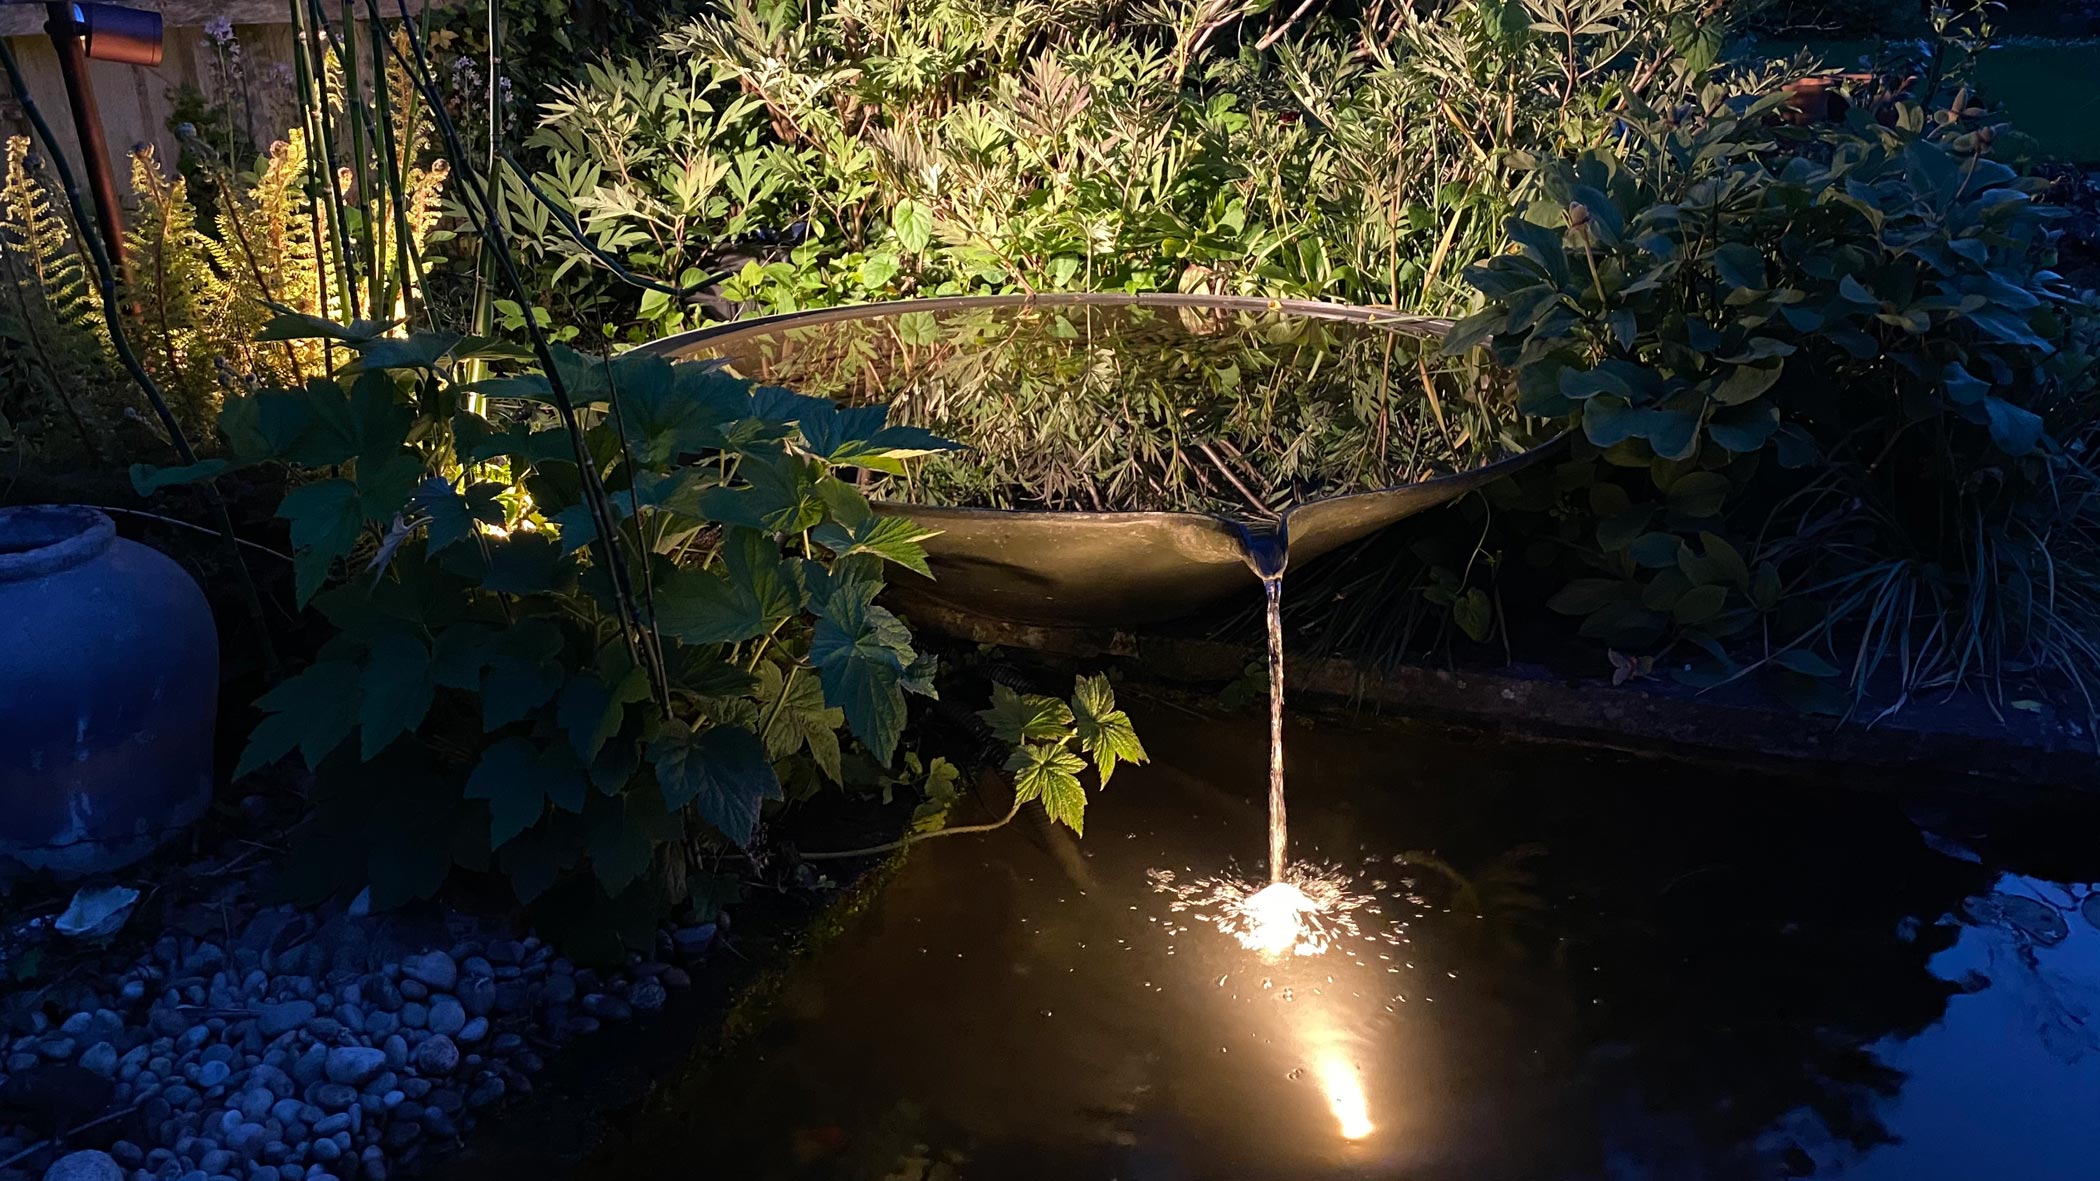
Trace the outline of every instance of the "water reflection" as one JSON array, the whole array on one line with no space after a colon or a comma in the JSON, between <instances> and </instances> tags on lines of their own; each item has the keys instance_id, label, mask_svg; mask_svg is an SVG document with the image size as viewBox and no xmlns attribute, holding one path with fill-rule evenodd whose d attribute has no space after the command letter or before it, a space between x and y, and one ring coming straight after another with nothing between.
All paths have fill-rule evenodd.
<instances>
[{"instance_id":1,"label":"water reflection","mask_svg":"<svg viewBox=\"0 0 2100 1181\"><path fill-rule=\"evenodd\" d=\"M2100 1156L2099 941L2090 889L2021 876L1926 838L1888 801L1817 783L1778 783L1484 744L1300 726L1292 732L1294 850L1342 863L1380 911L1323 955L1263 959L1155 893L1145 874L1167 868L1185 881L1262 866L1265 735L1258 724L1201 722L1157 711L1138 719L1156 759L1095 804L1084 843L1043 828L926 846L839 943L792 974L765 1034L706 1064L673 1108L587 1176L653 1176L698 1154L750 1178L1023 1181L1374 1178L1660 1181L1781 1177L2089 1179ZM2090 852L2051 867L2068 880L2096 877Z\"/></svg>"}]
</instances>

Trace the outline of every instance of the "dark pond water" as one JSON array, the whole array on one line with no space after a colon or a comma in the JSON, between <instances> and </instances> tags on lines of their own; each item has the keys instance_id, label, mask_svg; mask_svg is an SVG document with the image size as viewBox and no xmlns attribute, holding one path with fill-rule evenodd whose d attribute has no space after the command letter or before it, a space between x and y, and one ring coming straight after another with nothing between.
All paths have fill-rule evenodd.
<instances>
[{"instance_id":1,"label":"dark pond water","mask_svg":"<svg viewBox=\"0 0 2100 1181\"><path fill-rule=\"evenodd\" d=\"M1945 808L1903 810L1882 793L1387 729L1293 723L1289 753L1293 854L1362 867L1361 935L1321 955L1267 963L1171 906L1150 879L1163 868L1181 881L1263 861L1266 732L1256 719L1207 720L1156 707L1138 715L1154 764L1124 771L1090 809L1083 842L1036 826L925 844L832 945L792 968L763 1027L726 1050L701 1052L694 1077L586 1177L714 1175L741 1178L1050 1181L1372 1178L1559 1179L1773 1178L2075 1180L2100 1176L2100 908L2088 884L2100 871L2090 820L2042 822L2043 840Z\"/></svg>"},{"instance_id":2,"label":"dark pond water","mask_svg":"<svg viewBox=\"0 0 2100 1181\"><path fill-rule=\"evenodd\" d=\"M1313 496L1383 488L1481 465L1532 442L1507 383L1472 359L1440 358L1441 325L1391 316L1379 321L1266 307L1171 306L1049 302L894 311L877 304L865 314L735 334L682 356L723 361L742 376L846 403L889 405L892 421L927 427L970 450L913 464L884 495L929 504L1095 510L1184 510L1257 517Z\"/></svg>"}]
</instances>

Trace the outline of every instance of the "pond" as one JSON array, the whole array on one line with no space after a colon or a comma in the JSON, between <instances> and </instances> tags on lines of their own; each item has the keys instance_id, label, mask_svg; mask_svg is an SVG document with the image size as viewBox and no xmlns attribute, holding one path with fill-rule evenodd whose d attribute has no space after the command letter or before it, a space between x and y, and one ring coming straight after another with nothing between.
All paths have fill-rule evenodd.
<instances>
[{"instance_id":1,"label":"pond","mask_svg":"<svg viewBox=\"0 0 2100 1181\"><path fill-rule=\"evenodd\" d=\"M695 1159L736 1178L1090 1181L1094 1179L1521 1178L2086 1178L2100 1155L2100 895L2100 852L2029 839L2017 824L1808 779L1786 780L1360 724L1294 719L1289 739L1294 857L1342 865L1360 904L1327 953L1264 961L1176 904L1201 878L1261 870L1267 736L1259 722L1131 702L1154 763L1123 771L1089 809L1085 839L1034 826L924 844L824 948L788 967L755 1032L696 1053L692 1075L580 1176L672 1176ZM2090 823L2023 826L2091 833Z\"/></svg>"}]
</instances>

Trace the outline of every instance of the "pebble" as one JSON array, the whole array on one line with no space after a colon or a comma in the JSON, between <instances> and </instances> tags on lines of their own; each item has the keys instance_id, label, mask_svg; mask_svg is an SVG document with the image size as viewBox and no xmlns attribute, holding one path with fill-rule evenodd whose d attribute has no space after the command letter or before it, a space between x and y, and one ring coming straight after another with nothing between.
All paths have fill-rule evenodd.
<instances>
[{"instance_id":1,"label":"pebble","mask_svg":"<svg viewBox=\"0 0 2100 1181\"><path fill-rule=\"evenodd\" d=\"M483 1016L491 1012L495 1006L498 985L492 976L472 976L462 979L456 991L458 1001L470 1016Z\"/></svg>"},{"instance_id":2,"label":"pebble","mask_svg":"<svg viewBox=\"0 0 2100 1181\"><path fill-rule=\"evenodd\" d=\"M43 1175L43 1181L126 1181L121 1166L107 1153L95 1149L70 1153L54 1161Z\"/></svg>"},{"instance_id":3,"label":"pebble","mask_svg":"<svg viewBox=\"0 0 2100 1181\"><path fill-rule=\"evenodd\" d=\"M310 1000L292 1000L261 1006L257 1020L257 1027L264 1036L273 1038L300 1028L316 1018L318 1007Z\"/></svg>"},{"instance_id":4,"label":"pebble","mask_svg":"<svg viewBox=\"0 0 2100 1181\"><path fill-rule=\"evenodd\" d=\"M120 1056L114 1045L106 1040L97 1043L82 1053L78 1063L81 1067L104 1077L112 1077L116 1072Z\"/></svg>"},{"instance_id":5,"label":"pebble","mask_svg":"<svg viewBox=\"0 0 2100 1181\"><path fill-rule=\"evenodd\" d=\"M627 1002L609 994L601 993L593 993L585 996L582 1001L582 1007L587 1014L602 1020L624 1020L631 1016L632 1010Z\"/></svg>"},{"instance_id":6,"label":"pebble","mask_svg":"<svg viewBox=\"0 0 2100 1181\"><path fill-rule=\"evenodd\" d=\"M427 1027L433 1034L449 1036L458 1034L467 1022L467 1015L459 1001L449 996L439 996L431 1002Z\"/></svg>"},{"instance_id":7,"label":"pebble","mask_svg":"<svg viewBox=\"0 0 2100 1181\"><path fill-rule=\"evenodd\" d=\"M691 985L684 970L635 957L621 970L580 969L535 938L462 943L389 963L395 932L379 919L337 931L290 907L254 914L231 946L179 934L164 935L130 967L111 970L99 992L61 992L52 1009L23 1012L11 1028L0 1025L0 1083L31 1069L63 1069L100 1084L116 1106L134 1111L125 1125L107 1130L109 1153L77 1152L40 1172L0 1171L0 1181L376 1181L415 1171L426 1144L459 1137L472 1125L465 1112L531 1092L530 1074L544 1065L524 1035L561 1038L665 1007L669 989ZM715 939L711 924L658 938L663 950L698 951ZM29 1145L28 1131L0 1116L0 1161Z\"/></svg>"},{"instance_id":8,"label":"pebble","mask_svg":"<svg viewBox=\"0 0 2100 1181\"><path fill-rule=\"evenodd\" d=\"M357 1086L369 1081L385 1068L386 1056L383 1050L371 1047L343 1046L328 1050L325 1062L325 1075L331 1082Z\"/></svg>"},{"instance_id":9,"label":"pebble","mask_svg":"<svg viewBox=\"0 0 2100 1181\"><path fill-rule=\"evenodd\" d=\"M635 1011L646 1014L653 1014L661 1011L667 1002L668 998L665 986L656 979L644 979L635 984L630 993L629 1002Z\"/></svg>"},{"instance_id":10,"label":"pebble","mask_svg":"<svg viewBox=\"0 0 2100 1181\"><path fill-rule=\"evenodd\" d=\"M404 977L423 985L436 992L448 992L454 988L458 979L458 968L452 957L444 951L433 951L409 957L402 962L401 969Z\"/></svg>"},{"instance_id":11,"label":"pebble","mask_svg":"<svg viewBox=\"0 0 2100 1181\"><path fill-rule=\"evenodd\" d=\"M697 925L678 929L673 935L673 942L680 954L690 957L703 953L712 943L718 931L715 923L703 923Z\"/></svg>"},{"instance_id":12,"label":"pebble","mask_svg":"<svg viewBox=\"0 0 2100 1181\"><path fill-rule=\"evenodd\" d=\"M459 1066L460 1052L450 1037L436 1033L422 1042L413 1050L413 1063L418 1072L428 1077L443 1077L449 1075Z\"/></svg>"},{"instance_id":13,"label":"pebble","mask_svg":"<svg viewBox=\"0 0 2100 1181\"><path fill-rule=\"evenodd\" d=\"M355 1088L346 1084L329 1082L316 1084L309 1089L307 1096L309 1102L325 1110L339 1112L357 1102L358 1094Z\"/></svg>"}]
</instances>

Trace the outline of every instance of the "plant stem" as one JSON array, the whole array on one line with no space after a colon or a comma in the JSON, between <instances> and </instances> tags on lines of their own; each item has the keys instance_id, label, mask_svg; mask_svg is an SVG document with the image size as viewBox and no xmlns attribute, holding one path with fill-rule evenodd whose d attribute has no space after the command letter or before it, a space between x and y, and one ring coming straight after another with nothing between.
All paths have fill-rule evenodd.
<instances>
[{"instance_id":1,"label":"plant stem","mask_svg":"<svg viewBox=\"0 0 2100 1181\"><path fill-rule=\"evenodd\" d=\"M908 834L894 841L879 845L853 850L799 853L800 860L834 860L881 855L903 849L922 841L938 837L988 832L1004 827L1017 816L1023 802L1018 793L1007 814L998 821L984 824L948 827L929 832Z\"/></svg>"}]
</instances>

